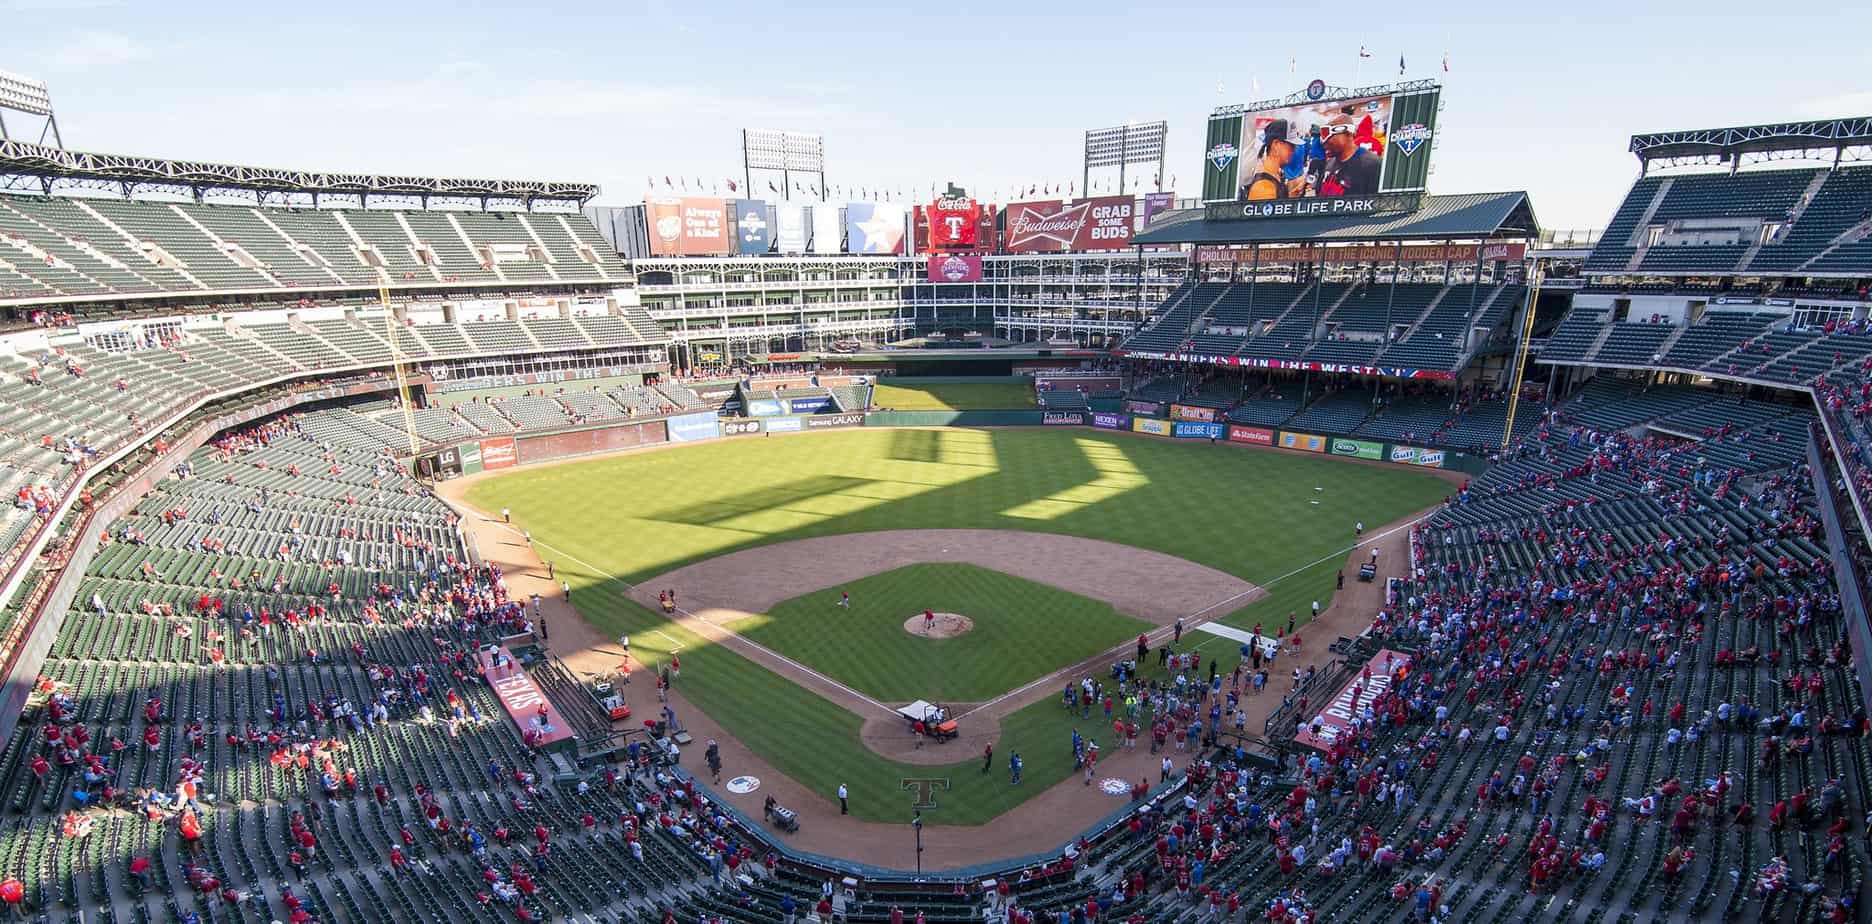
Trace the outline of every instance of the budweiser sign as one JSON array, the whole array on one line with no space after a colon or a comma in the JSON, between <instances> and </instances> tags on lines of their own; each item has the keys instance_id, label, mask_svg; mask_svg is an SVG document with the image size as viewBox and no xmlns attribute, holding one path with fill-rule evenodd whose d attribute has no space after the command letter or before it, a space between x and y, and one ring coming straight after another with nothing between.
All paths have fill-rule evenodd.
<instances>
[{"instance_id":1,"label":"budweiser sign","mask_svg":"<svg viewBox=\"0 0 1872 924\"><path fill-rule=\"evenodd\" d=\"M1135 201L1127 195L1084 199L1068 203L1050 202L1027 202L1008 205L1005 250L1011 253L1104 250L1117 250L1129 246L1135 223Z\"/></svg>"}]
</instances>

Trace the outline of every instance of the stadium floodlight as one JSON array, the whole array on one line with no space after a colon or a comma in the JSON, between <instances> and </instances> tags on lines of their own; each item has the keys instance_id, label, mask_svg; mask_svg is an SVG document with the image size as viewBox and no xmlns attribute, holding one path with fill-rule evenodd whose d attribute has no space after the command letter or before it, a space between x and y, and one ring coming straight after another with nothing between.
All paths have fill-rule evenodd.
<instances>
[{"instance_id":1,"label":"stadium floodlight","mask_svg":"<svg viewBox=\"0 0 1872 924\"><path fill-rule=\"evenodd\" d=\"M783 198L790 198L792 173L804 173L816 175L818 181L816 187L822 196L826 188L823 135L761 129L743 129L744 184L749 195L753 192L752 171L757 169L782 173L780 192Z\"/></svg>"},{"instance_id":2,"label":"stadium floodlight","mask_svg":"<svg viewBox=\"0 0 1872 924\"><path fill-rule=\"evenodd\" d=\"M44 123L37 143L44 145L48 136L54 140L56 147L62 148L63 144L56 123L47 85L43 82L5 71L0 71L0 140L12 140L5 123L4 112L8 110L44 119Z\"/></svg>"},{"instance_id":3,"label":"stadium floodlight","mask_svg":"<svg viewBox=\"0 0 1872 924\"><path fill-rule=\"evenodd\" d=\"M1086 131L1085 139L1083 179L1085 190L1090 191L1089 177L1091 169L1117 167L1119 172L1119 192L1124 192L1125 170L1128 165L1154 164L1156 168L1153 181L1157 191L1162 192L1163 163L1167 132L1167 121L1136 123Z\"/></svg>"}]
</instances>

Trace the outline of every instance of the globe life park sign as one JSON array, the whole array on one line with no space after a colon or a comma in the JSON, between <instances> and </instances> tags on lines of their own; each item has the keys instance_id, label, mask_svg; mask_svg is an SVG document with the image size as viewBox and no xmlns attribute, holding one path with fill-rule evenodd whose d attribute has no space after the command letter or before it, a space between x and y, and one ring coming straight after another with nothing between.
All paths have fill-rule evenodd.
<instances>
[{"instance_id":1,"label":"globe life park sign","mask_svg":"<svg viewBox=\"0 0 1872 924\"><path fill-rule=\"evenodd\" d=\"M1205 210L1205 220L1213 222L1247 221L1303 217L1346 216L1410 212L1421 208L1424 194L1414 192L1358 196L1298 198L1275 200L1237 201L1209 204Z\"/></svg>"}]
</instances>

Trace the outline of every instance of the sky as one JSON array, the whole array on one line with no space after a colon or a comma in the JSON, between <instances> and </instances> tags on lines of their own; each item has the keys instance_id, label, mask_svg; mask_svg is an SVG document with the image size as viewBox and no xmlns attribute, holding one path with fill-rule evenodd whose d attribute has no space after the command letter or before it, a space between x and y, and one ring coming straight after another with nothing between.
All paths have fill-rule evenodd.
<instances>
[{"instance_id":1,"label":"sky","mask_svg":"<svg viewBox=\"0 0 1872 924\"><path fill-rule=\"evenodd\" d=\"M1430 182L1432 193L1527 190L1546 229L1602 228L1638 170L1625 145L1632 133L1872 113L1872 3L1830 4L1824 16L1771 14L1742 3L1366 3L1324 9L1127 3L716 3L703 0L604 3L209 3L118 0L0 0L0 68L48 83L66 147L81 150L316 170L598 182L601 204L632 204L666 176L715 187L740 178L740 129L769 127L824 135L830 185L924 196L949 181L1002 202L1029 185L1078 183L1084 131L1134 121L1168 120L1167 180L1183 196L1199 195L1206 115L1216 106L1281 96L1318 77L1330 85L1365 86L1405 79L1440 78L1445 85ZM14 137L37 134L35 123L7 114Z\"/></svg>"}]
</instances>

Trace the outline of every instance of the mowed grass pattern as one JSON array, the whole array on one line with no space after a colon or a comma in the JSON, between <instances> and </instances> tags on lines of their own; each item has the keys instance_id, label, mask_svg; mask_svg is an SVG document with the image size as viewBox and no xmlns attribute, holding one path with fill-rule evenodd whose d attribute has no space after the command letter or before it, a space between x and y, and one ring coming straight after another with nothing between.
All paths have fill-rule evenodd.
<instances>
[{"instance_id":1,"label":"mowed grass pattern","mask_svg":"<svg viewBox=\"0 0 1872 924\"><path fill-rule=\"evenodd\" d=\"M1149 622L1117 613L1110 605L1053 587L972 565L939 563L908 566L785 601L765 613L739 620L730 627L757 642L878 699L894 703L923 699L942 702L982 702L1045 674L1121 644L1152 627ZM959 613L973 619L974 630L953 639L931 639L906 633L903 623L925 610ZM852 596L849 609L837 605L841 588Z\"/></svg>"},{"instance_id":2,"label":"mowed grass pattern","mask_svg":"<svg viewBox=\"0 0 1872 924\"><path fill-rule=\"evenodd\" d=\"M926 410L1030 409L1038 406L1032 385L1013 383L932 383L928 384L880 384L874 387L872 401L875 407L909 411Z\"/></svg>"},{"instance_id":3,"label":"mowed grass pattern","mask_svg":"<svg viewBox=\"0 0 1872 924\"><path fill-rule=\"evenodd\" d=\"M1125 543L1188 558L1263 584L1348 546L1353 521L1382 524L1431 505L1448 493L1446 483L1411 469L1357 465L1329 458L1080 430L856 430L703 444L506 473L473 485L468 499L483 511L508 507L573 589L573 605L606 634L632 633L633 654L656 667L680 644L683 667L679 690L774 767L829 798L841 781L850 786L852 814L867 820L901 822L909 815L901 777L950 776L955 787L928 816L934 824L985 823L1070 773L1069 736L1075 726L1105 742L1105 736L1046 698L1003 719L993 773L979 774L981 741L965 726L952 766L905 765L882 759L859 741L860 717L626 599L620 581L640 582L682 564L743 548L798 538L881 529L957 527L1046 531ZM1296 576L1295 601L1329 589L1333 566ZM1008 787L1004 759L1015 750L1028 762L1024 786Z\"/></svg>"}]
</instances>

